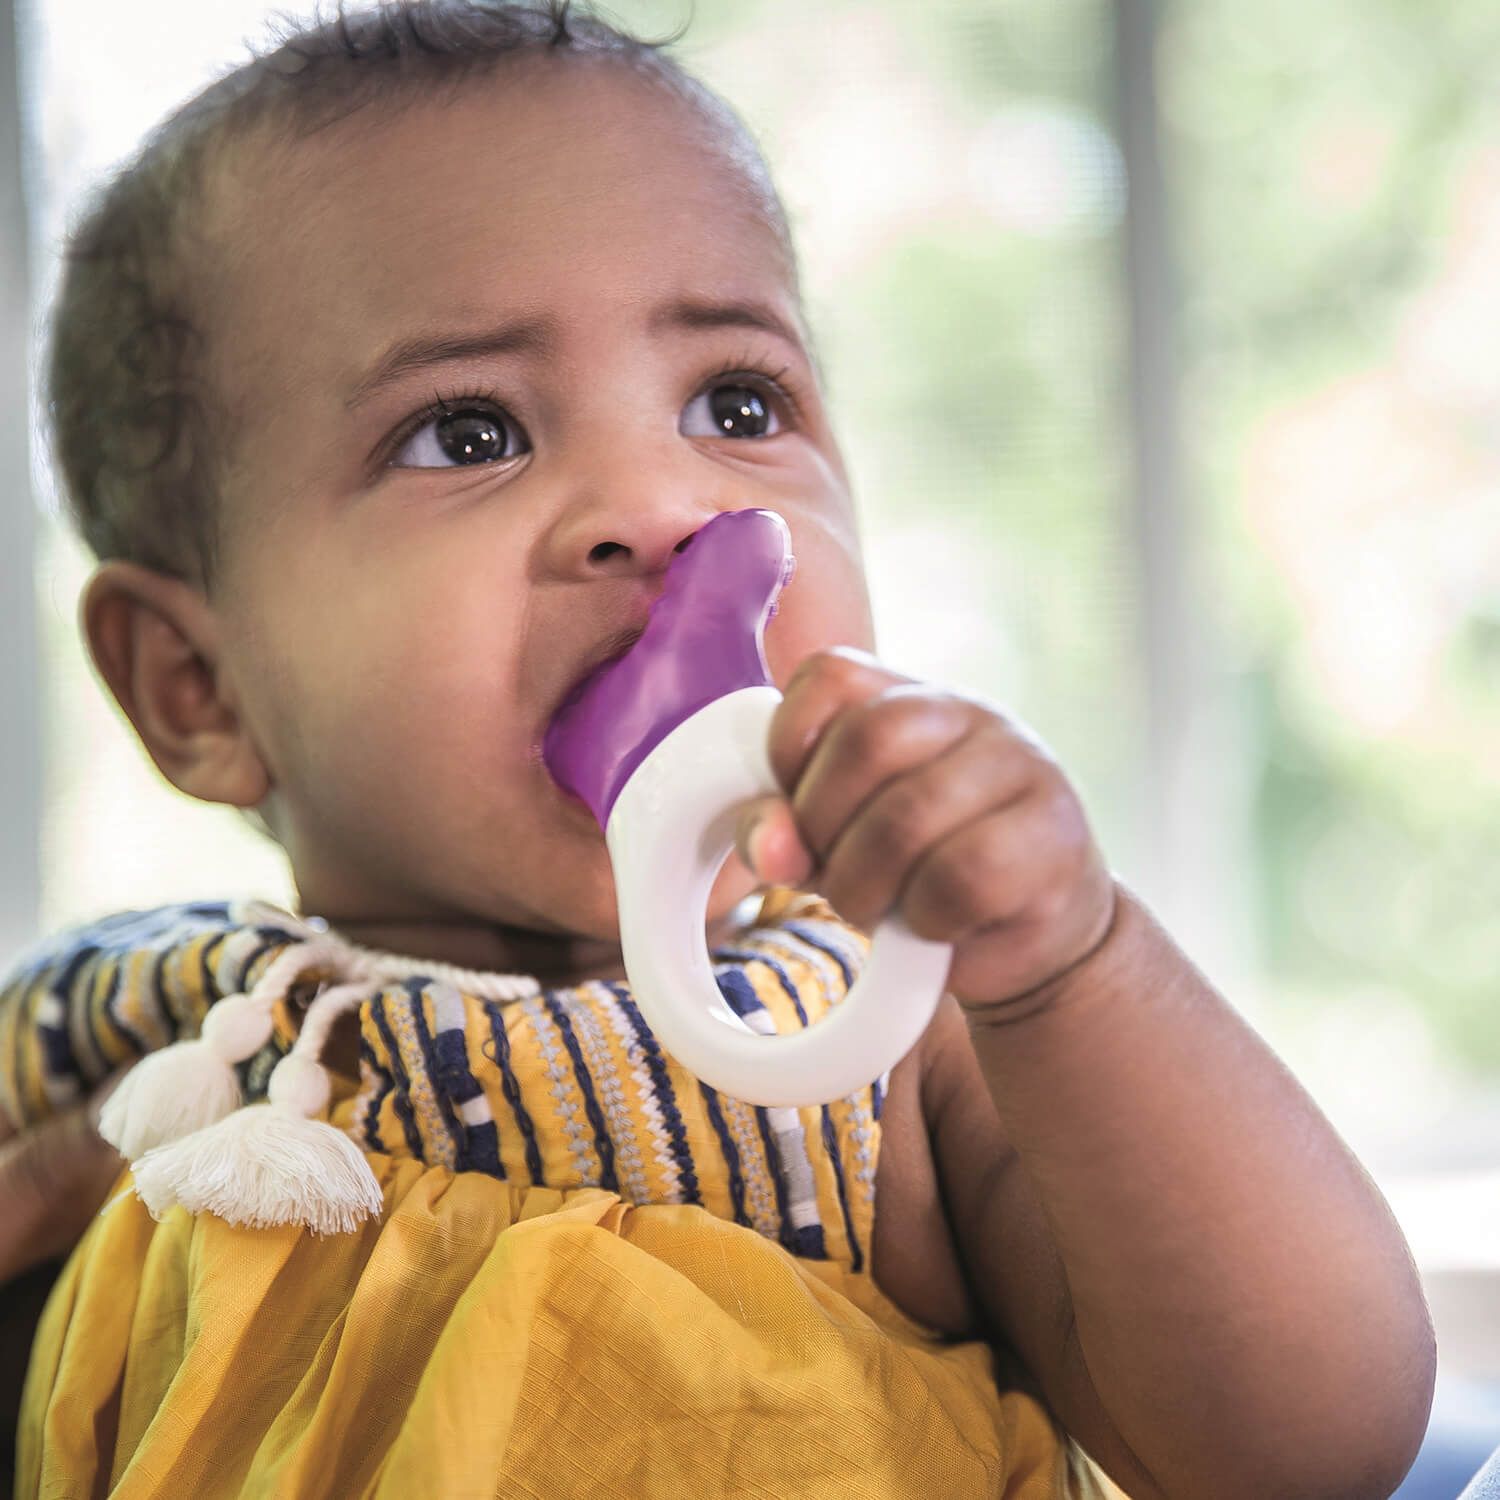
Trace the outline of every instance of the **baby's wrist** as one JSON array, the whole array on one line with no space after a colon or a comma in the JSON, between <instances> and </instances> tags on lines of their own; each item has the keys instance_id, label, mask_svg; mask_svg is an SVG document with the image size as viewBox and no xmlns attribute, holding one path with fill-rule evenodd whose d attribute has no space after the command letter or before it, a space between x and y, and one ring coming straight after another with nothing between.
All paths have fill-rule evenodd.
<instances>
[{"instance_id":1,"label":"baby's wrist","mask_svg":"<svg viewBox=\"0 0 1500 1500\"><path fill-rule=\"evenodd\" d=\"M1019 994L988 1002L958 1000L972 1031L1004 1028L1025 1022L1116 988L1116 982L1141 965L1150 942L1150 921L1137 899L1114 877L1109 878L1109 904L1097 938L1049 978Z\"/></svg>"}]
</instances>

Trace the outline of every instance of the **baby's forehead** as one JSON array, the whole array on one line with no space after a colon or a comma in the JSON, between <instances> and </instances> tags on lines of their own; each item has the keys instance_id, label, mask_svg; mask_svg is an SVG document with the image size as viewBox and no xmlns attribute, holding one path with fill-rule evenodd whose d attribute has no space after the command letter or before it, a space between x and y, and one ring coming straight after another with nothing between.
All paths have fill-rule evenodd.
<instances>
[{"instance_id":1,"label":"baby's forehead","mask_svg":"<svg viewBox=\"0 0 1500 1500\"><path fill-rule=\"evenodd\" d=\"M216 203L216 239L232 285L224 287L227 300L256 307L256 327L302 341L403 321L478 318L496 305L561 311L728 286L780 298L798 319L795 264L774 190L723 125L668 88L617 62L510 58L490 76L360 109L311 134L280 133L244 143Z\"/></svg>"},{"instance_id":2,"label":"baby's forehead","mask_svg":"<svg viewBox=\"0 0 1500 1500\"><path fill-rule=\"evenodd\" d=\"M287 381L288 356L313 348L338 361L366 359L372 346L414 327L489 327L499 314L551 319L579 330L598 329L626 308L639 311L702 297L771 303L802 333L793 259L779 217L716 128L677 98L623 71L594 64L587 69L543 68L521 87L472 86L414 99L383 113L361 111L307 138L276 141L225 179L240 189L225 201L216 238L229 268L228 302L255 307L255 318L237 318L236 363L256 362L276 381Z\"/></svg>"},{"instance_id":3,"label":"baby's forehead","mask_svg":"<svg viewBox=\"0 0 1500 1500\"><path fill-rule=\"evenodd\" d=\"M673 79L614 58L536 53L499 58L483 73L460 79L409 80L387 98L368 100L309 127L307 120L272 118L227 147L239 170L224 174L226 190L217 195L219 216L252 235L258 230L291 234L349 207L365 233L388 225L418 195L433 215L479 199L508 215L564 212L583 194L620 197L631 192L682 226L685 217L664 212L674 199L706 211L696 229L721 237L748 229L766 229L791 254L781 201L757 149L734 116L717 108L711 96L693 97ZM435 174L450 194L446 206L423 188Z\"/></svg>"}]
</instances>

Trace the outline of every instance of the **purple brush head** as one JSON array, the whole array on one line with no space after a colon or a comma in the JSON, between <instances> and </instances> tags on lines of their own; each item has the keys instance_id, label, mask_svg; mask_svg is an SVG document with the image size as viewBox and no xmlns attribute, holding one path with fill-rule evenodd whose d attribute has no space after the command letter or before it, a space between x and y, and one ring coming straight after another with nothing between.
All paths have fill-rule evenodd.
<instances>
[{"instance_id":1,"label":"purple brush head","mask_svg":"<svg viewBox=\"0 0 1500 1500\"><path fill-rule=\"evenodd\" d=\"M772 684L763 651L763 629L794 569L789 528L781 516L767 509L748 509L714 516L669 563L661 596L654 603L643 635L623 656L601 665L572 690L552 719L543 741L543 760L559 785L583 798L603 828L621 790L648 753L677 726L707 704L737 689Z\"/></svg>"}]
</instances>

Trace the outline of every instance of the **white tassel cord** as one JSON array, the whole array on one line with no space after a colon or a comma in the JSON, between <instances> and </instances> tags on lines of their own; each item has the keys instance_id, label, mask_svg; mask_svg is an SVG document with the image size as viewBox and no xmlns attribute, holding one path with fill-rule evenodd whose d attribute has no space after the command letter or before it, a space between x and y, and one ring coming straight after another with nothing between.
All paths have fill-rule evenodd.
<instances>
[{"instance_id":1,"label":"white tassel cord","mask_svg":"<svg viewBox=\"0 0 1500 1500\"><path fill-rule=\"evenodd\" d=\"M272 962L249 994L227 996L209 1009L199 1036L149 1054L132 1068L100 1110L99 1134L129 1160L136 1161L148 1151L213 1125L240 1107L242 1098L233 1065L254 1056L273 1034L273 1006L306 970L339 958L342 945L323 936L287 948Z\"/></svg>"},{"instance_id":2,"label":"white tassel cord","mask_svg":"<svg viewBox=\"0 0 1500 1500\"><path fill-rule=\"evenodd\" d=\"M328 1075L317 1059L333 1021L345 1010L356 1008L369 994L368 980L333 987L318 996L308 1010L297 1043L271 1074L268 1102L245 1107L207 1129L148 1153L135 1166L135 1186L154 1218L178 1203L192 1213L212 1212L232 1224L259 1228L300 1223L318 1234L351 1231L383 1208L383 1194L363 1153L349 1137L326 1121L313 1118L326 1108L332 1091Z\"/></svg>"}]
</instances>

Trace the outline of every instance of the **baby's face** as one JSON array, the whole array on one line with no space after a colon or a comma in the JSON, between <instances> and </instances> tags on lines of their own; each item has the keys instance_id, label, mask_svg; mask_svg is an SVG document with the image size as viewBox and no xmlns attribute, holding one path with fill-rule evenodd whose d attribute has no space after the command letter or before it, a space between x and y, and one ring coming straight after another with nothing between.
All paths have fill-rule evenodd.
<instances>
[{"instance_id":1,"label":"baby's face","mask_svg":"<svg viewBox=\"0 0 1500 1500\"><path fill-rule=\"evenodd\" d=\"M780 686L807 652L829 644L874 645L848 483L822 406L782 250L752 195L694 111L618 66L537 56L504 64L494 78L384 116L375 105L289 148L242 150L209 224L228 261L210 334L215 379L238 414L215 607L242 714L275 787L265 810L290 855L305 909L341 921L482 923L611 939L618 931L604 838L585 807L552 783L539 754L555 706L623 632L642 624L675 549L718 512L754 506L777 510L790 526L798 569L765 633L769 668ZM715 886L712 921L755 886L735 858Z\"/></svg>"}]
</instances>

